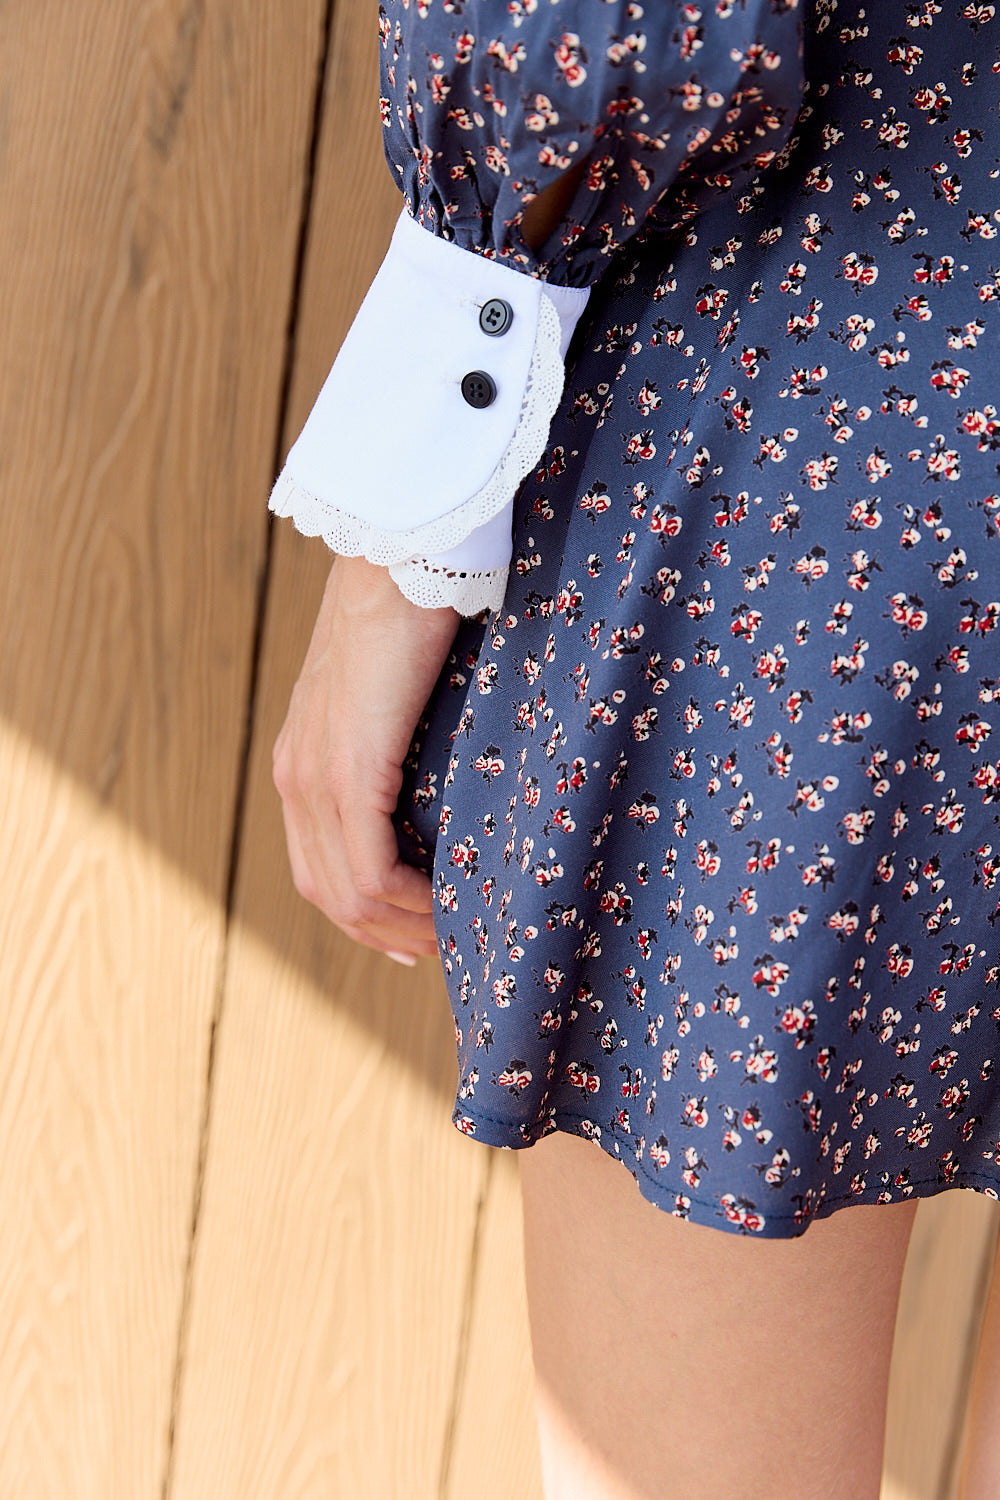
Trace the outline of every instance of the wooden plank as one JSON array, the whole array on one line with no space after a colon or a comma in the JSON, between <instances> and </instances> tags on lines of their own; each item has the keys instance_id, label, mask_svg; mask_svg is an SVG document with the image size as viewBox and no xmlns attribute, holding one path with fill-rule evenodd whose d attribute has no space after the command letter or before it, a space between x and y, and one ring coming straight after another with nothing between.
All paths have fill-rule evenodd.
<instances>
[{"instance_id":1,"label":"wooden plank","mask_svg":"<svg viewBox=\"0 0 1000 1500\"><path fill-rule=\"evenodd\" d=\"M890 1383L882 1500L953 1500L957 1493L960 1447L972 1371L1000 1218L997 1202L971 1191L952 1190L922 1202L918 1209L901 1290Z\"/></svg>"},{"instance_id":2,"label":"wooden plank","mask_svg":"<svg viewBox=\"0 0 1000 1500\"><path fill-rule=\"evenodd\" d=\"M446 1435L453 1424L456 1371L476 1214L489 1157L449 1124L456 1074L452 1028L437 969L428 962L414 974L349 944L294 894L288 877L278 801L270 780L270 749L303 655L330 558L320 543L302 541L286 523L277 530L234 930L220 1030L210 1153L195 1274L172 1500L310 1500L357 1493L373 1500L438 1500ZM376 9L337 8L287 442L295 435L386 246L400 201L382 161L375 88Z\"/></svg>"},{"instance_id":3,"label":"wooden plank","mask_svg":"<svg viewBox=\"0 0 1000 1500\"><path fill-rule=\"evenodd\" d=\"M467 1344L463 1356L460 1404L457 1409L443 1500L510 1500L542 1500L541 1469L534 1405L530 1336L524 1280L523 1229L518 1158L510 1151L491 1151L491 1165L476 1244L477 1253L467 1316Z\"/></svg>"},{"instance_id":4,"label":"wooden plank","mask_svg":"<svg viewBox=\"0 0 1000 1500\"><path fill-rule=\"evenodd\" d=\"M222 957L224 897L259 563L265 534L259 503L269 475L309 122L309 86L321 41L322 0L288 8L273 0L159 0L113 7L37 0L0 10L0 196L0 490L0 750L2 869L0 876L0 1218L0 1493L36 1500L135 1500L162 1492L212 1014Z\"/></svg>"},{"instance_id":5,"label":"wooden plank","mask_svg":"<svg viewBox=\"0 0 1000 1500\"><path fill-rule=\"evenodd\" d=\"M262 755L255 767L248 827L258 857L244 868L239 899L246 918L234 934L218 1053L212 1136L192 1296L192 1318L180 1412L173 1500L328 1500L329 1496L362 1495L371 1500L437 1500L467 1282L470 1244L484 1160L448 1123L455 1076L451 1027L438 977L429 962L416 975L350 946L292 893L284 872L281 828ZM296 961L281 957L286 942L298 949Z\"/></svg>"},{"instance_id":6,"label":"wooden plank","mask_svg":"<svg viewBox=\"0 0 1000 1500\"><path fill-rule=\"evenodd\" d=\"M923 1202L918 1211L900 1297L889 1398L882 1500L957 1500L963 1427L976 1349L1000 1221L1000 1206L980 1194L954 1191ZM503 1500L511 1494L542 1500L531 1391L530 1338L524 1299L519 1182L516 1161L506 1153L497 1153L480 1230L480 1262L474 1280L468 1349L446 1500L474 1494L484 1500ZM497 1406L498 1388L509 1398Z\"/></svg>"},{"instance_id":7,"label":"wooden plank","mask_svg":"<svg viewBox=\"0 0 1000 1500\"><path fill-rule=\"evenodd\" d=\"M426 968L413 978L345 945L293 895L287 880L278 807L269 782L269 750L305 647L329 559L283 527L277 537L235 933L218 1044L218 1079L172 1500L194 1500L202 1494L281 1500L359 1493L377 1500L540 1495L522 1275L516 1163L452 1136L447 1121L455 1066L438 982ZM399 201L389 187L370 113L373 50L362 12L338 12L286 446L298 430L388 239ZM912 1340L925 1338L911 1275L904 1324ZM893 1389L909 1411L906 1379Z\"/></svg>"}]
</instances>

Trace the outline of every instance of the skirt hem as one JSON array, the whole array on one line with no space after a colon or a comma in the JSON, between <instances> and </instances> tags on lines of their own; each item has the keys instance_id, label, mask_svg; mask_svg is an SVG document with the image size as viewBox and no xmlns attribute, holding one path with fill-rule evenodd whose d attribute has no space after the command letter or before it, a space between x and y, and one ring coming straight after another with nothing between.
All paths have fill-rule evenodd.
<instances>
[{"instance_id":1,"label":"skirt hem","mask_svg":"<svg viewBox=\"0 0 1000 1500\"><path fill-rule=\"evenodd\" d=\"M789 1239L803 1236L811 1223L852 1205L873 1206L932 1197L952 1189L972 1190L1000 1201L1000 1177L968 1168L952 1172L946 1179L941 1173L889 1187L881 1183L857 1191L828 1196L822 1183L803 1192L804 1207L792 1212L771 1212L743 1193L722 1193L713 1199L696 1196L682 1187L671 1186L659 1171L652 1172L644 1158L636 1154L629 1141L630 1160L618 1139L595 1133L589 1117L561 1110L530 1126L466 1111L459 1100L451 1120L461 1134L498 1149L527 1150L545 1136L559 1129L591 1141L630 1172L644 1198L665 1213L703 1226L766 1239Z\"/></svg>"}]
</instances>

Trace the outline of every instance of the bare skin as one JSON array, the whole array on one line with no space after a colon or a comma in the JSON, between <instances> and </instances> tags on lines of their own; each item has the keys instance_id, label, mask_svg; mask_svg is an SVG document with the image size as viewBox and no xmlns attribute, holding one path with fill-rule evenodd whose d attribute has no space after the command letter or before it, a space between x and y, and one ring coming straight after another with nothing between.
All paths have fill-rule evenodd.
<instances>
[{"instance_id":1,"label":"bare skin","mask_svg":"<svg viewBox=\"0 0 1000 1500\"><path fill-rule=\"evenodd\" d=\"M361 559L337 558L330 572L311 642L274 750L273 775L281 798L291 868L296 889L349 936L406 964L436 953L431 882L425 875L401 862L391 818L402 782L402 765L418 720L451 647L460 618L452 609L422 609L405 599L384 569Z\"/></svg>"},{"instance_id":2,"label":"bare skin","mask_svg":"<svg viewBox=\"0 0 1000 1500\"><path fill-rule=\"evenodd\" d=\"M527 1284L536 1375L536 1398L546 1500L874 1500L879 1496L886 1396L898 1294L916 1203L850 1208L812 1224L802 1238L782 1241L752 1239L675 1219L643 1200L628 1171L594 1144L558 1132L521 1153Z\"/></svg>"},{"instance_id":3,"label":"bare skin","mask_svg":"<svg viewBox=\"0 0 1000 1500\"><path fill-rule=\"evenodd\" d=\"M589 164L589 157L584 157L528 203L523 210L520 228L523 238L533 250L537 250L555 229L569 210L572 200Z\"/></svg>"}]
</instances>

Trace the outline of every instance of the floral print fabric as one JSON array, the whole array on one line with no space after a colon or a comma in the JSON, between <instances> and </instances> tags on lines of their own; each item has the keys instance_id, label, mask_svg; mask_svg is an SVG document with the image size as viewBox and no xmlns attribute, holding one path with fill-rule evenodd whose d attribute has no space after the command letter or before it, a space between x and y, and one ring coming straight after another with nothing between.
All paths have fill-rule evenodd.
<instances>
[{"instance_id":1,"label":"floral print fabric","mask_svg":"<svg viewBox=\"0 0 1000 1500\"><path fill-rule=\"evenodd\" d=\"M703 202L731 188L779 150L799 105L801 78L798 0L718 0L700 6L665 0L643 6L630 0L578 0L571 6L540 0L400 0L380 10L382 99L386 154L414 215L430 231L558 283L586 287L604 273L615 250L635 233L654 206L663 224L680 223ZM524 202L585 160L588 166L564 223L537 254L523 241L518 227Z\"/></svg>"},{"instance_id":2,"label":"floral print fabric","mask_svg":"<svg viewBox=\"0 0 1000 1500\"><path fill-rule=\"evenodd\" d=\"M995 1194L1000 1186L1000 1091L994 1066L1000 1022L1000 436L996 376L1000 306L1000 27L993 5L953 0L816 0L804 8L806 94L790 141L773 161L706 200L685 228L654 214L606 262L569 356L567 384L542 463L518 494L508 597L488 622L465 622L415 742L397 816L406 857L433 867L442 955L454 1013L461 1075L454 1121L462 1131L494 1145L524 1147L555 1128L589 1137L626 1164L646 1196L668 1212L732 1232L789 1238L845 1204L891 1202L960 1185ZM521 57L504 129L518 136L511 115L550 87L553 52ZM464 19L456 1L423 7L443 55ZM740 25L754 7L705 4L699 26L723 15ZM607 244L618 240L613 191L604 199ZM626 5L579 8L617 22ZM591 59L604 47L604 31L580 41ZM657 67L647 46L644 89L652 93Z\"/></svg>"}]
</instances>

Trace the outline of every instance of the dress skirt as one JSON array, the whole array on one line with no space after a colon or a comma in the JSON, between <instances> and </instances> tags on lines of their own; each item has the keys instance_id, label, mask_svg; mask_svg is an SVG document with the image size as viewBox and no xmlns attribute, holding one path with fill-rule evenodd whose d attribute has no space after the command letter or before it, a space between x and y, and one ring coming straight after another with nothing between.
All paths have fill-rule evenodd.
<instances>
[{"instance_id":1,"label":"dress skirt","mask_svg":"<svg viewBox=\"0 0 1000 1500\"><path fill-rule=\"evenodd\" d=\"M619 253L596 289L570 352L565 390L541 465L519 491L507 599L491 619L464 622L414 743L396 817L406 858L433 869L437 927L458 1040L457 1128L493 1146L526 1147L556 1128L587 1137L628 1166L645 1196L669 1213L734 1232L792 1238L843 1205L889 1203L961 1186L996 1195L1000 1186L1000 1083L994 1063L1000 1023L1000 359L1000 26L990 5L879 3L812 6L806 44L807 97L789 148L756 181L708 207L685 233L648 228Z\"/></svg>"}]
</instances>

